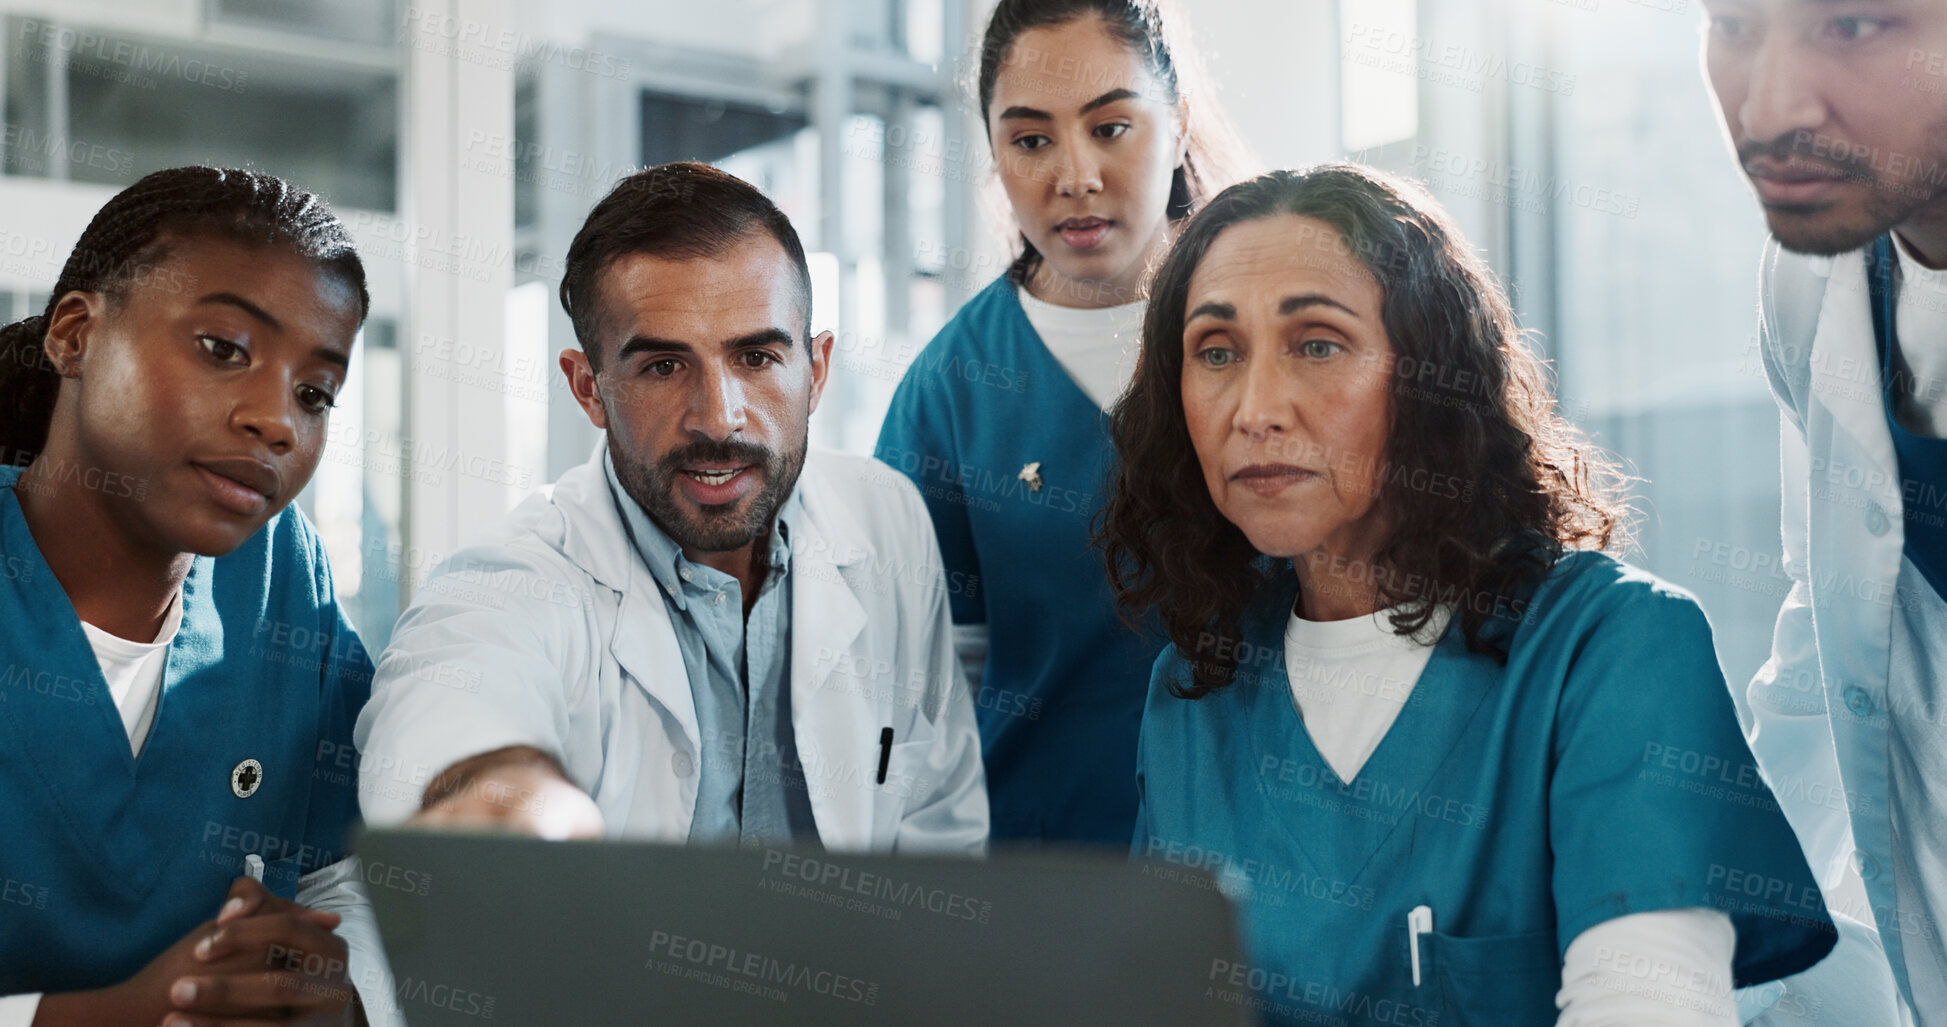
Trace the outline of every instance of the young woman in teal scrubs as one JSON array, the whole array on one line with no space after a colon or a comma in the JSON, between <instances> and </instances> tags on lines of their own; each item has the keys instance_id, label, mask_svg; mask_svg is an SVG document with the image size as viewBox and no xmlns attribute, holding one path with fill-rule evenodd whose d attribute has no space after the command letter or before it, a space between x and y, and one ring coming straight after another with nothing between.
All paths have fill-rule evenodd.
<instances>
[{"instance_id":1,"label":"young woman in teal scrubs","mask_svg":"<svg viewBox=\"0 0 1947 1027\"><path fill-rule=\"evenodd\" d=\"M368 306L363 269L343 226L318 198L268 174L191 166L152 173L107 202L79 238L43 314L0 330L0 825L0 876L9 897L0 931L0 1023L50 1025L360 1024L337 910L356 910L345 836L357 813L351 728L369 692L372 665L335 601L323 546L291 503L309 480L324 450L326 421Z\"/></svg>"},{"instance_id":2,"label":"young woman in teal scrubs","mask_svg":"<svg viewBox=\"0 0 1947 1027\"><path fill-rule=\"evenodd\" d=\"M1447 1025L1736 1024L1732 988L1790 975L1821 959L1835 939L1816 884L1740 733L1702 612L1688 595L1598 550L1617 540L1620 513L1610 465L1560 418L1499 286L1441 210L1415 188L1353 165L1267 175L1221 193L1186 229L1154 281L1137 381L1112 413L1119 457L1103 540L1118 594L1132 613L1159 615L1173 643L1156 661L1141 733L1134 856L1209 868L1240 905L1249 957L1212 970L1212 1000L1259 1010L1268 1021Z\"/></svg>"},{"instance_id":3,"label":"young woman in teal scrubs","mask_svg":"<svg viewBox=\"0 0 1947 1027\"><path fill-rule=\"evenodd\" d=\"M875 454L913 479L928 505L946 566L956 637L976 700L996 843L1060 842L1122 846L1137 807L1132 778L1143 678L1162 641L1123 626L1088 541L1112 454L1102 410L1125 385L1133 362L1146 273L1162 256L1174 225L1234 176L1239 149L1199 78L1180 20L1154 0L999 0L981 46L977 96L1001 183L1020 231L1020 256L1006 272L965 305L918 356L894 395Z\"/></svg>"}]
</instances>

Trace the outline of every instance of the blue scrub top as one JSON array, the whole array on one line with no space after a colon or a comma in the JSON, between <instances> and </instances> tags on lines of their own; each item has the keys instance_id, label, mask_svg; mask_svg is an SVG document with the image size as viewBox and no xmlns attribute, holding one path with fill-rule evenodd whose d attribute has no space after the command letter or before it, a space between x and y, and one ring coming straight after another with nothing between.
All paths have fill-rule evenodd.
<instances>
[{"instance_id":1,"label":"blue scrub top","mask_svg":"<svg viewBox=\"0 0 1947 1027\"><path fill-rule=\"evenodd\" d=\"M0 994L87 989L122 982L199 924L214 918L249 853L266 860L265 885L286 898L295 896L298 877L341 859L357 812L357 756L351 741L354 720L369 694L373 666L336 602L323 546L299 512L286 509L229 555L197 558L183 586L181 625L168 654L157 711L138 759L74 609L29 533L14 487L21 469L0 467L0 833ZM251 759L262 771L237 772Z\"/></svg>"},{"instance_id":2,"label":"blue scrub top","mask_svg":"<svg viewBox=\"0 0 1947 1027\"><path fill-rule=\"evenodd\" d=\"M1162 644L1160 635L1140 635L1121 622L1100 555L1090 542L1091 520L1101 509L1114 454L1104 414L1063 369L1028 322L1013 283L1003 276L966 304L918 356L895 392L875 455L913 480L929 509L942 551L954 623L987 625L990 651L975 702L986 770L994 840L1057 841L1123 846L1135 818L1135 749L1148 671Z\"/></svg>"},{"instance_id":3,"label":"blue scrub top","mask_svg":"<svg viewBox=\"0 0 1947 1027\"><path fill-rule=\"evenodd\" d=\"M1157 659L1142 731L1139 780L1143 800L1132 855L1210 870L1238 903L1249 955L1242 965L1213 968L1211 1000L1258 1010L1271 1023L1553 1025L1565 948L1587 927L1630 913L1709 906L1729 913L1738 932L1733 981L1695 982L1710 995L1800 972L1828 953L1837 936L1800 847L1745 746L1700 607L1687 594L1605 555L1576 551L1489 626L1508 648L1507 664L1468 649L1455 616L1390 732L1350 784L1337 779L1312 743L1293 701L1285 669L1282 634L1298 588L1288 562L1265 584L1245 618L1236 683L1198 701L1175 698L1168 689L1189 685L1189 666L1173 647ZM1435 931L1420 940L1421 984L1412 984L1407 914L1430 906Z\"/></svg>"}]
</instances>

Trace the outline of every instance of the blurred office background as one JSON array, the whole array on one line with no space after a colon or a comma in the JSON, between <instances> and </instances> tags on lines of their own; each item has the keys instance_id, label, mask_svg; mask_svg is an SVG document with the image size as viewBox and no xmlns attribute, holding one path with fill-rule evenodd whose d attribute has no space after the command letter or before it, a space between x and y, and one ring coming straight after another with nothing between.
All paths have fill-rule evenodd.
<instances>
[{"instance_id":1,"label":"blurred office background","mask_svg":"<svg viewBox=\"0 0 1947 1027\"><path fill-rule=\"evenodd\" d=\"M869 453L893 385L932 333L1007 262L985 139L965 87L968 56L993 0L0 0L0 318L37 312L87 218L114 191L153 169L189 162L249 165L289 177L329 199L355 230L376 301L321 469L301 502L323 531L356 624L376 650L415 583L456 546L589 452L595 435L564 389L554 357L573 337L554 297L566 248L588 208L632 168L682 158L711 161L761 186L789 212L813 254L816 328L836 331L837 372L813 426L815 443ZM1536 343L1555 364L1564 409L1639 475L1640 561L1703 599L1729 676L1744 679L1762 662L1784 581L1777 571L1776 415L1755 354L1756 261L1763 227L1719 134L1697 59L1701 18L1695 0L1197 0L1186 7L1219 98L1263 160L1284 167L1349 155L1424 180L1508 283Z\"/></svg>"}]
</instances>

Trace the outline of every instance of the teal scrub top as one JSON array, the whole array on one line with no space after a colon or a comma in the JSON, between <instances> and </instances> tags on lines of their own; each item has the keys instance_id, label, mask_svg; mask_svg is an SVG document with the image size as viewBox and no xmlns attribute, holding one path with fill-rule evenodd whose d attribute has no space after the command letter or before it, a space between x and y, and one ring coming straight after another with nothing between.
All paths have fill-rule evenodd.
<instances>
[{"instance_id":1,"label":"teal scrub top","mask_svg":"<svg viewBox=\"0 0 1947 1027\"><path fill-rule=\"evenodd\" d=\"M181 624L169 651L154 720L137 757L74 608L31 537L15 491L19 467L0 467L0 994L97 988L124 980L203 921L213 919L249 854L265 860L265 885L284 898L294 897L299 877L343 858L357 811L357 756L351 741L354 720L369 694L373 665L337 605L323 547L302 514L287 508L229 555L196 558L183 587Z\"/></svg>"},{"instance_id":2,"label":"teal scrub top","mask_svg":"<svg viewBox=\"0 0 1947 1027\"><path fill-rule=\"evenodd\" d=\"M1716 993L1797 973L1824 957L1837 937L1805 859L1741 735L1702 611L1687 594L1605 555L1576 551L1494 618L1491 637L1507 648L1507 662L1469 650L1455 616L1391 730L1350 784L1339 780L1313 746L1294 703L1285 669L1282 635L1298 589L1288 561L1261 589L1244 619L1236 683L1198 701L1176 698L1170 686L1188 687L1190 667L1172 646L1156 662L1140 740L1138 787L1143 798L1131 854L1141 859L1209 869L1238 904L1248 955L1243 963L1212 968L1210 999L1254 1010L1270 1023L1553 1025L1565 949L1584 929L1630 913L1708 906L1729 913L1737 932L1733 982L1697 982ZM1412 983L1408 914L1429 906L1435 930L1420 937L1421 984Z\"/></svg>"},{"instance_id":3,"label":"teal scrub top","mask_svg":"<svg viewBox=\"0 0 1947 1027\"><path fill-rule=\"evenodd\" d=\"M939 542L954 623L987 625L989 650L982 682L974 697L991 810L991 837L998 843L1065 842L1122 848L1129 838L1136 810L1133 770L1146 680L1163 643L1160 633L1137 633L1121 621L1099 552L1091 544L1092 519L1101 511L1114 454L1105 414L1070 377L1028 322L1013 282L1003 276L970 300L917 357L895 391L874 455L913 480L926 504Z\"/></svg>"},{"instance_id":4,"label":"teal scrub top","mask_svg":"<svg viewBox=\"0 0 1947 1027\"><path fill-rule=\"evenodd\" d=\"M1897 343L1897 291L1893 280L1898 264L1891 233L1876 239L1869 257L1868 278L1885 418L1894 447L1900 475L1901 506L1903 513L1903 552L1939 596L1947 597L1947 500L1938 483L1947 482L1947 440L1925 436L1908 430L1896 415L1894 353Z\"/></svg>"}]
</instances>

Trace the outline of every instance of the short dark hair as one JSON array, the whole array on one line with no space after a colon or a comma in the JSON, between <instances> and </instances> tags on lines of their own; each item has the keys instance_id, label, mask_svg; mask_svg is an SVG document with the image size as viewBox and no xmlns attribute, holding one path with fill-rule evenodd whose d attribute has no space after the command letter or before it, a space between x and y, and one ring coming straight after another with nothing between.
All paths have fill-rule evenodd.
<instances>
[{"instance_id":1,"label":"short dark hair","mask_svg":"<svg viewBox=\"0 0 1947 1027\"><path fill-rule=\"evenodd\" d=\"M559 295L579 342L593 366L600 366L594 339L600 304L599 279L617 259L634 254L693 259L715 257L755 232L766 232L781 245L797 271L804 308L804 338L810 335L811 280L802 243L788 218L770 199L752 185L707 164L684 161L654 166L625 177L593 208L568 250Z\"/></svg>"},{"instance_id":2,"label":"short dark hair","mask_svg":"<svg viewBox=\"0 0 1947 1027\"><path fill-rule=\"evenodd\" d=\"M45 446L61 378L44 355L45 334L55 308L69 292L94 292L119 301L135 281L164 261L173 247L208 238L289 249L356 290L361 323L371 306L363 267L347 230L322 199L281 178L258 171L186 165L150 173L117 194L99 209L78 239L41 314L0 328L0 458L7 464L25 464Z\"/></svg>"},{"instance_id":3,"label":"short dark hair","mask_svg":"<svg viewBox=\"0 0 1947 1027\"><path fill-rule=\"evenodd\" d=\"M1243 612L1263 579L1252 543L1215 507L1188 432L1180 385L1185 317L1191 278L1215 240L1231 226L1289 213L1325 222L1381 285L1381 318L1396 358L1388 371L1393 417L1377 499L1397 516L1372 563L1400 572L1395 581L1374 575L1374 591L1398 635L1417 634L1440 603L1454 602L1469 648L1505 660L1505 649L1484 631L1494 610L1513 607L1525 585L1543 575L1568 548L1605 548L1630 538L1624 476L1617 465L1556 411L1544 366L1528 348L1501 285L1445 212L1420 188L1365 166L1335 162L1300 171L1275 171L1226 189L1192 219L1153 279L1136 378L1110 413L1117 455L1097 542L1104 550L1112 585L1126 614L1157 613L1184 658L1194 664L1194 684L1178 694L1195 699L1231 684ZM1440 370L1430 383L1414 370ZM1444 480L1442 489L1415 485Z\"/></svg>"}]
</instances>

